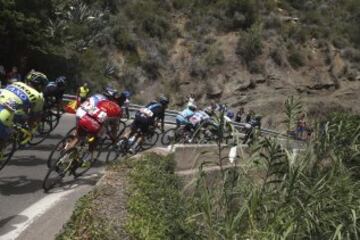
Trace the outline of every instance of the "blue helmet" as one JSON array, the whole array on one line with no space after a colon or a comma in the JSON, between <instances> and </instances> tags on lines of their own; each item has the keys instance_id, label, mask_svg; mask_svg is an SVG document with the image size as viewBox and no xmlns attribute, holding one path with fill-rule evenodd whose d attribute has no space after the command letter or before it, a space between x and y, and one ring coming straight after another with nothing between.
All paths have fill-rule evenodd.
<instances>
[{"instance_id":1,"label":"blue helmet","mask_svg":"<svg viewBox=\"0 0 360 240\"><path fill-rule=\"evenodd\" d=\"M56 78L55 82L59 85L61 86L65 86L66 82L66 77L65 76L61 76L57 78Z\"/></svg>"},{"instance_id":2,"label":"blue helmet","mask_svg":"<svg viewBox=\"0 0 360 240\"><path fill-rule=\"evenodd\" d=\"M226 115L228 118L233 119L235 115L232 111L228 111L226 114Z\"/></svg>"},{"instance_id":3,"label":"blue helmet","mask_svg":"<svg viewBox=\"0 0 360 240\"><path fill-rule=\"evenodd\" d=\"M130 98L131 97L131 93L128 91L126 90L122 92L123 96L127 97L125 98Z\"/></svg>"},{"instance_id":4,"label":"blue helmet","mask_svg":"<svg viewBox=\"0 0 360 240\"><path fill-rule=\"evenodd\" d=\"M119 97L119 93L118 93L117 89L114 88L110 86L106 86L108 87L105 87L103 91L103 95L109 98L110 99L117 99Z\"/></svg>"},{"instance_id":5,"label":"blue helmet","mask_svg":"<svg viewBox=\"0 0 360 240\"><path fill-rule=\"evenodd\" d=\"M168 105L169 103L169 99L167 97L163 96L162 95L159 99L159 102L163 105Z\"/></svg>"}]
</instances>

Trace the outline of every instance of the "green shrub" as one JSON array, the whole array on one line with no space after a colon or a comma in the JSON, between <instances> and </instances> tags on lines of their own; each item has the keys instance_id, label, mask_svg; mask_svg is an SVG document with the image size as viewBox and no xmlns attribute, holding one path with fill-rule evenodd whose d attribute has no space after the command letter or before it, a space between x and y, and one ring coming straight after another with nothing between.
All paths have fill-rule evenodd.
<instances>
[{"instance_id":1,"label":"green shrub","mask_svg":"<svg viewBox=\"0 0 360 240\"><path fill-rule=\"evenodd\" d=\"M237 48L236 52L239 56L247 64L254 60L258 56L262 53L262 49L263 45L262 43L261 26L257 24L254 24L248 31L241 35L238 41Z\"/></svg>"},{"instance_id":2,"label":"green shrub","mask_svg":"<svg viewBox=\"0 0 360 240\"><path fill-rule=\"evenodd\" d=\"M301 49L294 47L290 47L288 55L288 60L291 66L296 69L297 68L301 67L305 65L305 57Z\"/></svg>"},{"instance_id":3,"label":"green shrub","mask_svg":"<svg viewBox=\"0 0 360 240\"><path fill-rule=\"evenodd\" d=\"M174 173L175 163L171 157L164 157L154 154L148 154L135 163L133 169L130 174L130 190L131 195L128 200L129 210L128 209L129 216L127 225L127 229L130 235L136 239L194 239L191 233L190 228L185 221L187 215L186 204L180 192L182 187L178 178Z\"/></svg>"},{"instance_id":4,"label":"green shrub","mask_svg":"<svg viewBox=\"0 0 360 240\"><path fill-rule=\"evenodd\" d=\"M257 21L259 13L258 5L256 0L218 0L217 5L218 9L225 9L225 14L229 19L231 24L229 29L235 29L239 28L244 29L248 29Z\"/></svg>"},{"instance_id":5,"label":"green shrub","mask_svg":"<svg viewBox=\"0 0 360 240\"><path fill-rule=\"evenodd\" d=\"M205 56L205 59L204 59L207 65L212 67L217 65L221 65L224 63L225 59L224 54L220 46L215 45L211 47Z\"/></svg>"}]
</instances>

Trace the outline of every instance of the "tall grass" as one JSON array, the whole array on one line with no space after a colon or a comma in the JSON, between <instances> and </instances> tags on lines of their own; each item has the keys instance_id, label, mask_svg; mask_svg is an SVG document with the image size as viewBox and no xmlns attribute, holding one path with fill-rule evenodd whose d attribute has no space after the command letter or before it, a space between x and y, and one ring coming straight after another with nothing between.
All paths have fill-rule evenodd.
<instances>
[{"instance_id":1,"label":"tall grass","mask_svg":"<svg viewBox=\"0 0 360 240\"><path fill-rule=\"evenodd\" d=\"M192 215L188 220L196 226L201 239L350 239L359 239L359 226L358 222L360 207L360 195L358 178L359 138L360 122L359 118L346 114L334 114L324 123L314 142L301 151L292 151L285 148L275 139L265 139L255 144L251 158L250 164L243 168L223 169L218 176L209 175L201 169L195 185L195 190L189 201L193 204ZM287 102L289 115L293 116L299 109L300 103L296 104L292 101Z\"/></svg>"}]
</instances>

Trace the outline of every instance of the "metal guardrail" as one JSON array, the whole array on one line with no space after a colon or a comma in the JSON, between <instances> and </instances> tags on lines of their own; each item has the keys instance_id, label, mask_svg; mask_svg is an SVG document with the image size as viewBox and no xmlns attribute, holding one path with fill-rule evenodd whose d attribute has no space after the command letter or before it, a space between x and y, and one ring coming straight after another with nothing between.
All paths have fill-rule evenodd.
<instances>
[{"instance_id":1,"label":"metal guardrail","mask_svg":"<svg viewBox=\"0 0 360 240\"><path fill-rule=\"evenodd\" d=\"M289 137L288 135L281 133L277 131L271 130L272 129L261 128L260 131L265 134L275 135L278 136ZM63 99L63 101L68 102L74 100L76 100L76 95L64 94ZM166 116L171 117L175 117L178 115L179 111L175 110L167 110L166 112ZM144 106L136 104L130 104L129 106L129 110L133 112L138 110ZM232 125L236 127L245 127L245 124L243 123L231 122ZM176 123L169 121L165 121L165 124L169 124L172 125Z\"/></svg>"}]
</instances>

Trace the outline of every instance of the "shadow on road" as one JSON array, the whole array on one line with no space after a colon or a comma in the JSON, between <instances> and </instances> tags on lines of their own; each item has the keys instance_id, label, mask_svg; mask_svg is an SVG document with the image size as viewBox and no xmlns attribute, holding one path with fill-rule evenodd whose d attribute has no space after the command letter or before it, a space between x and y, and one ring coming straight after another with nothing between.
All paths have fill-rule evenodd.
<instances>
[{"instance_id":1,"label":"shadow on road","mask_svg":"<svg viewBox=\"0 0 360 240\"><path fill-rule=\"evenodd\" d=\"M1 236L7 233L16 229L16 228L14 225L22 223L29 219L28 218L28 217L21 215L14 215L0 220L0 239L2 239ZM8 225L6 224L11 223ZM2 227L7 226L4 228Z\"/></svg>"},{"instance_id":2,"label":"shadow on road","mask_svg":"<svg viewBox=\"0 0 360 240\"><path fill-rule=\"evenodd\" d=\"M32 166L45 165L47 160L38 158L37 157L33 155L34 156L15 156L9 161L8 165L19 166L29 167Z\"/></svg>"},{"instance_id":3,"label":"shadow on road","mask_svg":"<svg viewBox=\"0 0 360 240\"><path fill-rule=\"evenodd\" d=\"M33 193L42 188L42 180L34 179L29 179L28 177L24 176L19 176L15 177L6 177L0 178L0 194L3 195L20 195L29 193Z\"/></svg>"},{"instance_id":4,"label":"shadow on road","mask_svg":"<svg viewBox=\"0 0 360 240\"><path fill-rule=\"evenodd\" d=\"M58 183L54 188L48 191L48 194L61 192L70 190L78 188L79 186L86 185L92 186L96 185L97 182L101 176L101 174L93 173L91 174L86 174L81 177L77 178L72 178L74 177L70 176L64 179L62 179L62 182Z\"/></svg>"}]
</instances>

